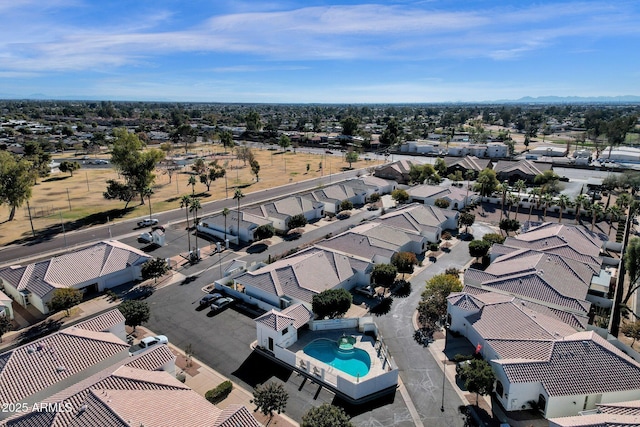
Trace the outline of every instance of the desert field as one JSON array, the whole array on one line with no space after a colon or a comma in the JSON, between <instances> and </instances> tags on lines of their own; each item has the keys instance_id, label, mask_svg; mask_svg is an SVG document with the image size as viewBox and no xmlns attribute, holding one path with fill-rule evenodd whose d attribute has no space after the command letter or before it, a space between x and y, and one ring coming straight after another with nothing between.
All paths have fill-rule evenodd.
<instances>
[{"instance_id":1,"label":"desert field","mask_svg":"<svg viewBox=\"0 0 640 427\"><path fill-rule=\"evenodd\" d=\"M82 168L73 174L57 172L44 179L40 179L32 189L33 193L29 203L35 233L60 232L64 222L66 231L115 221L149 215L149 204L141 205L138 196L129 203L129 210L123 212L124 202L117 200L108 200L103 197L107 180L119 178L117 172L110 168ZM260 165L259 182L252 173L250 166L232 155L222 155L219 146L205 145L190 148L190 153L205 157L207 162L217 159L219 164L226 165L227 182L229 197L233 197L234 187L240 187L245 194L289 183L302 181L341 171L349 166L342 157L296 152L285 152L254 148L253 152ZM179 208L182 195L192 195L192 187L188 185L190 165L171 177L157 169L151 204L153 213ZM8 222L10 208L5 205L0 205L0 244L6 245L32 237L28 208L26 204L16 210L15 220ZM194 190L202 203L226 198L225 179L221 178L212 183L210 191L198 180ZM378 165L379 161L362 159L352 164L355 169ZM90 157L109 159L109 154ZM62 158L72 157L68 151ZM324 171L319 168L320 162L323 162Z\"/></svg>"}]
</instances>

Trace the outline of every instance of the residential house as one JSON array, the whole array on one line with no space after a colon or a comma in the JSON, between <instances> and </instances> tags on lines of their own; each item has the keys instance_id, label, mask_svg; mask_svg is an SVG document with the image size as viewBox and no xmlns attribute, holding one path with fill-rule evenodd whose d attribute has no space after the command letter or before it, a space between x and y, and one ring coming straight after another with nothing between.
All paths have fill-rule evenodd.
<instances>
[{"instance_id":1,"label":"residential house","mask_svg":"<svg viewBox=\"0 0 640 427\"><path fill-rule=\"evenodd\" d=\"M356 189L365 191L365 201L374 193L381 195L388 194L397 188L397 184L395 181L378 178L374 176L363 176L359 178L351 180L344 181L343 184L350 186Z\"/></svg>"},{"instance_id":2,"label":"residential house","mask_svg":"<svg viewBox=\"0 0 640 427\"><path fill-rule=\"evenodd\" d=\"M87 293L100 292L130 282L141 279L141 265L153 258L142 251L114 240L100 242L85 248L54 257L48 260L36 262L25 266L12 266L0 269L0 279L5 294L9 295L16 302L24 307L31 305L45 315L49 312L47 305L51 298L55 289L71 287Z\"/></svg>"},{"instance_id":3,"label":"residential house","mask_svg":"<svg viewBox=\"0 0 640 427\"><path fill-rule=\"evenodd\" d=\"M596 405L596 409L587 411L582 411L580 415L575 416L555 418L549 419L549 427L636 427L640 426L640 400L603 404Z\"/></svg>"},{"instance_id":4,"label":"residential house","mask_svg":"<svg viewBox=\"0 0 640 427\"><path fill-rule=\"evenodd\" d=\"M551 342L551 349L546 349L530 359L524 359L516 354L511 356L491 361L496 375L496 398L507 411L520 410L531 406L529 402L533 402L546 418L551 418L577 415L582 411L595 409L598 404L606 404L640 399L640 364L593 331L576 333Z\"/></svg>"},{"instance_id":5,"label":"residential house","mask_svg":"<svg viewBox=\"0 0 640 427\"><path fill-rule=\"evenodd\" d=\"M494 166L494 170L498 179L502 182L506 180L513 183L519 180L522 180L528 183L533 183L535 177L542 174L546 171L552 169L551 163L534 162L526 159L524 160L515 161L509 160L499 160Z\"/></svg>"},{"instance_id":6,"label":"residential house","mask_svg":"<svg viewBox=\"0 0 640 427\"><path fill-rule=\"evenodd\" d=\"M350 230L333 237L319 242L314 246L324 249L328 249L335 252L354 255L373 263L390 263L393 255L398 252L398 248L396 244L383 241L374 237L367 236Z\"/></svg>"},{"instance_id":7,"label":"residential house","mask_svg":"<svg viewBox=\"0 0 640 427\"><path fill-rule=\"evenodd\" d=\"M456 229L458 224L459 212L450 210L442 209L432 205L426 205L415 203L383 215L373 221L392 227L419 233L432 243L440 241L442 232L448 229Z\"/></svg>"},{"instance_id":8,"label":"residential house","mask_svg":"<svg viewBox=\"0 0 640 427\"><path fill-rule=\"evenodd\" d=\"M238 225L238 214L237 210L229 210L225 218L222 212L201 219L197 226L198 232L213 236L222 240L227 239L231 242L237 244L241 241L244 242L251 242L255 240L254 233L259 226L272 224L271 220L258 215L255 215L245 211L240 211L240 221Z\"/></svg>"},{"instance_id":9,"label":"residential house","mask_svg":"<svg viewBox=\"0 0 640 427\"><path fill-rule=\"evenodd\" d=\"M402 159L391 163L381 165L376 168L374 172L374 176L380 178L393 180L400 184L406 184L410 182L409 172L412 165L419 165L420 163L415 161Z\"/></svg>"},{"instance_id":10,"label":"residential house","mask_svg":"<svg viewBox=\"0 0 640 427\"><path fill-rule=\"evenodd\" d=\"M362 205L366 203L367 189L351 186L344 183L339 184L335 184L312 192L311 195L316 201L324 203L325 212L336 214L340 212L340 206L343 200L349 200L354 205Z\"/></svg>"},{"instance_id":11,"label":"residential house","mask_svg":"<svg viewBox=\"0 0 640 427\"><path fill-rule=\"evenodd\" d=\"M12 305L12 299L0 290L0 316L6 316L13 321L14 317Z\"/></svg>"},{"instance_id":12,"label":"residential house","mask_svg":"<svg viewBox=\"0 0 640 427\"><path fill-rule=\"evenodd\" d=\"M352 265L355 261L337 251L323 250L319 248L312 248L287 258L281 259L253 271L249 271L234 278L232 289L239 293L238 298L251 298L276 308L285 308L296 303L306 304L310 309L313 296L325 290L337 288L351 289L360 283ZM368 267L366 262L360 261L358 265L365 271Z\"/></svg>"},{"instance_id":13,"label":"residential house","mask_svg":"<svg viewBox=\"0 0 640 427\"><path fill-rule=\"evenodd\" d=\"M274 346L287 347L298 340L298 331L310 321L313 319L313 313L303 304L298 303L290 306L280 311L273 309L259 317L255 319L257 330L257 345L264 347L270 351L274 351Z\"/></svg>"},{"instance_id":14,"label":"residential house","mask_svg":"<svg viewBox=\"0 0 640 427\"><path fill-rule=\"evenodd\" d=\"M399 252L411 252L417 255L423 254L427 249L427 245L428 241L426 237L416 231L412 231L405 229L393 227L379 222L370 222L356 226L350 230L351 233L368 237L374 244L387 245L392 245Z\"/></svg>"},{"instance_id":15,"label":"residential house","mask_svg":"<svg viewBox=\"0 0 640 427\"><path fill-rule=\"evenodd\" d=\"M475 156L455 157L448 157L444 157L444 161L447 167L447 174L454 174L459 171L461 172L464 179L466 179L467 172L472 171L476 177L482 170L488 168L491 164L491 159L482 159Z\"/></svg>"},{"instance_id":16,"label":"residential house","mask_svg":"<svg viewBox=\"0 0 640 427\"><path fill-rule=\"evenodd\" d=\"M427 205L434 205L436 200L441 199L447 200L449 203L448 209L453 209L457 210L462 209L466 206L474 202L478 196L475 192L465 189L461 189L457 187L445 187L441 186L424 184L411 187L407 190L411 202L418 202Z\"/></svg>"},{"instance_id":17,"label":"residential house","mask_svg":"<svg viewBox=\"0 0 640 427\"><path fill-rule=\"evenodd\" d=\"M289 231L288 222L291 217L298 215L303 215L307 221L311 221L322 218L325 212L325 204L309 197L299 196L292 196L279 200L263 204L259 206L246 208L247 212L257 216L261 216L269 220L277 231L284 232Z\"/></svg>"}]
</instances>

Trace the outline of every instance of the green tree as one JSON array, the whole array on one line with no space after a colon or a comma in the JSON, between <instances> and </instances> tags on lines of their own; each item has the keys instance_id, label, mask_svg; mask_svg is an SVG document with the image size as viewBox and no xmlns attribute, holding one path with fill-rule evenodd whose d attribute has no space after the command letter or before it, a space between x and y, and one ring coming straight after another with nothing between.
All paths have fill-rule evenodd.
<instances>
[{"instance_id":1,"label":"green tree","mask_svg":"<svg viewBox=\"0 0 640 427\"><path fill-rule=\"evenodd\" d=\"M580 212L581 208L587 206L589 202L589 197L583 194L580 194L575 197L574 201L574 205L576 208L575 222L577 225L580 220Z\"/></svg>"},{"instance_id":2,"label":"green tree","mask_svg":"<svg viewBox=\"0 0 640 427\"><path fill-rule=\"evenodd\" d=\"M387 288L391 287L395 280L398 272L397 268L394 265L381 263L382 264L375 264L370 276L373 284Z\"/></svg>"},{"instance_id":3,"label":"green tree","mask_svg":"<svg viewBox=\"0 0 640 427\"><path fill-rule=\"evenodd\" d=\"M49 310L54 311L66 310L66 316L70 315L69 309L78 304L82 301L82 292L76 289L72 288L58 288L53 291L51 300L48 302L46 304Z\"/></svg>"},{"instance_id":4,"label":"green tree","mask_svg":"<svg viewBox=\"0 0 640 427\"><path fill-rule=\"evenodd\" d=\"M394 200L398 203L406 203L409 199L409 195L407 191L403 189L396 189L391 192L391 195Z\"/></svg>"},{"instance_id":5,"label":"green tree","mask_svg":"<svg viewBox=\"0 0 640 427\"><path fill-rule=\"evenodd\" d=\"M175 144L184 143L184 147L185 153L188 153L188 149L189 145L195 141L196 133L195 129L186 123L182 123L169 135Z\"/></svg>"},{"instance_id":6,"label":"green tree","mask_svg":"<svg viewBox=\"0 0 640 427\"><path fill-rule=\"evenodd\" d=\"M499 226L500 230L504 230L508 236L509 232L514 232L520 229L520 222L515 219L504 218L499 222Z\"/></svg>"},{"instance_id":7,"label":"green tree","mask_svg":"<svg viewBox=\"0 0 640 427\"><path fill-rule=\"evenodd\" d=\"M234 146L235 144L233 140L233 136L231 132L229 131L224 131L220 133L221 144L222 143L224 148L226 149Z\"/></svg>"},{"instance_id":8,"label":"green tree","mask_svg":"<svg viewBox=\"0 0 640 427\"><path fill-rule=\"evenodd\" d=\"M118 307L118 309L122 314L125 319L125 325L133 327L134 332L136 331L136 327L148 321L150 317L150 309L147 303L143 301L133 300L124 300Z\"/></svg>"},{"instance_id":9,"label":"green tree","mask_svg":"<svg viewBox=\"0 0 640 427\"><path fill-rule=\"evenodd\" d=\"M463 286L457 274L442 274L436 275L426 282L425 288L421 295L421 300L418 306L419 322L424 326L430 328L434 328L436 323L441 320L447 314L447 298L451 292L458 292L462 290Z\"/></svg>"},{"instance_id":10,"label":"green tree","mask_svg":"<svg viewBox=\"0 0 640 427\"><path fill-rule=\"evenodd\" d=\"M256 240L262 240L264 239L273 237L275 234L275 228L270 224L264 224L259 226L258 226L254 232L254 236Z\"/></svg>"},{"instance_id":11,"label":"green tree","mask_svg":"<svg viewBox=\"0 0 640 427\"><path fill-rule=\"evenodd\" d=\"M596 203L591 206L592 221L591 224L591 231L594 231L596 221L600 216L604 214L604 209L600 204Z\"/></svg>"},{"instance_id":12,"label":"green tree","mask_svg":"<svg viewBox=\"0 0 640 427\"><path fill-rule=\"evenodd\" d=\"M468 227L474 224L475 220L475 215L467 212L464 212L460 214L459 219L459 223L461 226L465 226L465 233L469 232L468 231Z\"/></svg>"},{"instance_id":13,"label":"green tree","mask_svg":"<svg viewBox=\"0 0 640 427\"><path fill-rule=\"evenodd\" d=\"M446 161L445 163L444 159L438 157L435 161L434 166L435 171L441 176L445 176L447 169Z\"/></svg>"},{"instance_id":14,"label":"green tree","mask_svg":"<svg viewBox=\"0 0 640 427\"><path fill-rule=\"evenodd\" d=\"M349 116L344 119L343 119L341 123L343 128L342 133L343 134L348 136L352 136L356 134L358 127L358 120L351 116Z\"/></svg>"},{"instance_id":15,"label":"green tree","mask_svg":"<svg viewBox=\"0 0 640 427\"><path fill-rule=\"evenodd\" d=\"M64 173L70 173L71 177L73 177L73 175L74 171L79 170L81 167L80 163L76 161L62 161L59 166L59 170Z\"/></svg>"},{"instance_id":16,"label":"green tree","mask_svg":"<svg viewBox=\"0 0 640 427\"><path fill-rule=\"evenodd\" d=\"M496 244L503 244L506 238L500 234L496 233L488 233L484 235L483 234L482 240L483 240L487 242L491 245Z\"/></svg>"},{"instance_id":17,"label":"green tree","mask_svg":"<svg viewBox=\"0 0 640 427\"><path fill-rule=\"evenodd\" d=\"M398 252L392 256L391 260L391 264L396 267L398 273L402 273L404 280L404 273L412 274L414 270L414 266L418 264L417 258L415 254L411 252Z\"/></svg>"},{"instance_id":18,"label":"green tree","mask_svg":"<svg viewBox=\"0 0 640 427\"><path fill-rule=\"evenodd\" d=\"M180 200L180 208L184 208L185 209L186 221L186 225L188 241L188 251L192 250L191 249L190 240L190 233L189 212L189 208L191 204L192 200L192 198L191 197L187 195L183 195Z\"/></svg>"},{"instance_id":19,"label":"green tree","mask_svg":"<svg viewBox=\"0 0 640 427\"><path fill-rule=\"evenodd\" d=\"M44 144L40 141L34 140L29 140L24 143L24 150L23 159L32 163L32 171L34 175L34 179L38 177L42 178L47 177L50 173L50 168L49 164L51 160L51 154L44 148L48 148L48 144Z\"/></svg>"},{"instance_id":20,"label":"green tree","mask_svg":"<svg viewBox=\"0 0 640 427\"><path fill-rule=\"evenodd\" d=\"M568 196L564 194L561 194L558 198L556 202L556 203L559 208L559 216L558 220L559 224L562 221L563 213L566 208L570 207L571 203L571 202Z\"/></svg>"},{"instance_id":21,"label":"green tree","mask_svg":"<svg viewBox=\"0 0 640 427\"><path fill-rule=\"evenodd\" d=\"M146 280L152 278L154 279L154 283L157 283L157 279L165 275L169 270L168 265L165 259L161 258L155 258L149 260L142 265L141 269L141 273L143 280Z\"/></svg>"},{"instance_id":22,"label":"green tree","mask_svg":"<svg viewBox=\"0 0 640 427\"><path fill-rule=\"evenodd\" d=\"M6 333L12 330L13 326L11 321L9 318L8 314L3 314L5 315L0 315L0 343L2 343L2 336Z\"/></svg>"},{"instance_id":23,"label":"green tree","mask_svg":"<svg viewBox=\"0 0 640 427\"><path fill-rule=\"evenodd\" d=\"M256 409L254 411L260 410L261 413L269 416L269 421L267 425L271 422L275 411L279 414L285 412L286 405L288 400L288 394L283 385L275 382L270 382L266 384L261 384L256 387L253 393L253 398L250 402L256 405Z\"/></svg>"},{"instance_id":24,"label":"green tree","mask_svg":"<svg viewBox=\"0 0 640 427\"><path fill-rule=\"evenodd\" d=\"M307 220L305 216L302 214L298 214L291 216L287 221L287 227L289 230L301 227L303 227L307 224Z\"/></svg>"},{"instance_id":25,"label":"green tree","mask_svg":"<svg viewBox=\"0 0 640 427\"><path fill-rule=\"evenodd\" d=\"M349 309L352 303L352 295L344 289L340 288L336 289L331 289L323 291L312 296L312 309L317 318L321 319L342 317Z\"/></svg>"},{"instance_id":26,"label":"green tree","mask_svg":"<svg viewBox=\"0 0 640 427\"><path fill-rule=\"evenodd\" d=\"M196 178L194 175L190 175L188 181L188 185L192 186L192 196L195 195L195 186L197 182Z\"/></svg>"},{"instance_id":27,"label":"green tree","mask_svg":"<svg viewBox=\"0 0 640 427\"><path fill-rule=\"evenodd\" d=\"M236 188L234 194L233 199L238 201L237 202L237 233L238 241L240 238L240 203L241 199L245 197L240 188Z\"/></svg>"},{"instance_id":28,"label":"green tree","mask_svg":"<svg viewBox=\"0 0 640 427\"><path fill-rule=\"evenodd\" d=\"M439 208L443 209L447 209L448 208L450 204L449 200L442 198L438 198L434 201L434 205Z\"/></svg>"},{"instance_id":29,"label":"green tree","mask_svg":"<svg viewBox=\"0 0 640 427\"><path fill-rule=\"evenodd\" d=\"M543 192L546 193L554 194L558 191L558 187L559 177L553 170L547 170L540 174L534 177L534 184L542 187Z\"/></svg>"},{"instance_id":30,"label":"green tree","mask_svg":"<svg viewBox=\"0 0 640 427\"><path fill-rule=\"evenodd\" d=\"M10 207L9 222L14 220L16 209L28 200L32 194L32 188L35 183L35 175L32 169L32 163L24 159L17 160L15 156L8 152L4 151L0 151L0 204L6 204Z\"/></svg>"},{"instance_id":31,"label":"green tree","mask_svg":"<svg viewBox=\"0 0 640 427\"><path fill-rule=\"evenodd\" d=\"M627 322L623 323L620 328L620 332L625 336L632 339L631 347L633 348L634 344L635 344L636 340L640 339L640 320L636 320L635 322ZM1 330L0 328L0 332L2 332Z\"/></svg>"},{"instance_id":32,"label":"green tree","mask_svg":"<svg viewBox=\"0 0 640 427\"><path fill-rule=\"evenodd\" d=\"M112 153L111 162L118 171L124 176L126 184L133 189L140 195L141 204L144 204L144 189L152 186L155 179L154 171L158 162L164 158L164 153L160 150L154 149L143 151L144 145L135 134L130 133L124 129L114 129L115 140L112 149Z\"/></svg>"},{"instance_id":33,"label":"green tree","mask_svg":"<svg viewBox=\"0 0 640 427\"><path fill-rule=\"evenodd\" d=\"M291 145L291 141L288 135L282 134L278 141L278 145L281 147L283 152Z\"/></svg>"},{"instance_id":34,"label":"green tree","mask_svg":"<svg viewBox=\"0 0 640 427\"><path fill-rule=\"evenodd\" d=\"M471 359L468 364L463 365L460 375L461 379L464 379L466 389L470 392L476 394L476 407L478 404L478 399L479 395L487 395L492 391L495 380L495 375L489 363L481 359Z\"/></svg>"},{"instance_id":35,"label":"green tree","mask_svg":"<svg viewBox=\"0 0 640 427\"><path fill-rule=\"evenodd\" d=\"M343 199L340 205L340 210L342 211L349 210L353 209L354 205L353 204L350 200L346 199L344 201Z\"/></svg>"},{"instance_id":36,"label":"green tree","mask_svg":"<svg viewBox=\"0 0 640 427\"><path fill-rule=\"evenodd\" d=\"M403 131L397 120L395 118L391 118L387 123L387 126L383 132L380 137L380 141L383 145L392 146L399 144L402 140Z\"/></svg>"},{"instance_id":37,"label":"green tree","mask_svg":"<svg viewBox=\"0 0 640 427\"><path fill-rule=\"evenodd\" d=\"M474 191L478 192L482 197L488 197L492 195L497 189L500 183L497 178L494 170L487 168L480 172L474 186ZM483 209L484 212L484 206Z\"/></svg>"},{"instance_id":38,"label":"green tree","mask_svg":"<svg viewBox=\"0 0 640 427\"><path fill-rule=\"evenodd\" d=\"M217 159L209 164L209 166L206 171L202 174L200 174L200 182L206 185L208 191L210 191L210 187L212 183L216 180L225 176L226 172L223 166L218 164Z\"/></svg>"},{"instance_id":39,"label":"green tree","mask_svg":"<svg viewBox=\"0 0 640 427\"><path fill-rule=\"evenodd\" d=\"M411 183L417 183L421 184L425 182L430 183L438 183L441 181L441 177L437 172L433 165L427 164L420 165L412 164L409 171L409 179Z\"/></svg>"},{"instance_id":40,"label":"green tree","mask_svg":"<svg viewBox=\"0 0 640 427\"><path fill-rule=\"evenodd\" d=\"M480 240L474 240L470 242L468 247L470 256L474 257L478 259L486 256L491 246L488 241Z\"/></svg>"},{"instance_id":41,"label":"green tree","mask_svg":"<svg viewBox=\"0 0 640 427\"><path fill-rule=\"evenodd\" d=\"M108 200L112 200L117 199L125 202L124 210L126 210L130 202L136 194L135 189L129 185L115 180L107 180L107 187L105 192L103 192L103 197Z\"/></svg>"},{"instance_id":42,"label":"green tree","mask_svg":"<svg viewBox=\"0 0 640 427\"><path fill-rule=\"evenodd\" d=\"M623 304L627 304L635 292L640 286L640 238L636 237L632 237L629 241L625 250L624 259L625 266L629 277L629 284L622 301Z\"/></svg>"},{"instance_id":43,"label":"green tree","mask_svg":"<svg viewBox=\"0 0 640 427\"><path fill-rule=\"evenodd\" d=\"M345 411L341 408L328 403L324 403L318 407L313 407L303 415L301 427L354 427Z\"/></svg>"},{"instance_id":44,"label":"green tree","mask_svg":"<svg viewBox=\"0 0 640 427\"><path fill-rule=\"evenodd\" d=\"M262 124L260 114L254 110L251 110L247 115L245 119L247 131L251 132L260 131L262 128Z\"/></svg>"},{"instance_id":45,"label":"green tree","mask_svg":"<svg viewBox=\"0 0 640 427\"><path fill-rule=\"evenodd\" d=\"M357 162L359 158L359 156L357 152L355 151L350 151L345 154L345 161L349 163L349 168L352 168L352 163Z\"/></svg>"},{"instance_id":46,"label":"green tree","mask_svg":"<svg viewBox=\"0 0 640 427\"><path fill-rule=\"evenodd\" d=\"M256 182L259 182L259 178L260 166L257 160L251 160L250 163L251 170L253 175L255 175L256 179Z\"/></svg>"}]
</instances>

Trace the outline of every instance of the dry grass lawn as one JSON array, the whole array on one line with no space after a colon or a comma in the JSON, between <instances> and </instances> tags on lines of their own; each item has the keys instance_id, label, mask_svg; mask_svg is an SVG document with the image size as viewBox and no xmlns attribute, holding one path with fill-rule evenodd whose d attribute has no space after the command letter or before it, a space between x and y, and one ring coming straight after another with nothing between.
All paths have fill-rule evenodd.
<instances>
[{"instance_id":1,"label":"dry grass lawn","mask_svg":"<svg viewBox=\"0 0 640 427\"><path fill-rule=\"evenodd\" d=\"M106 223L108 217L111 222L149 215L149 204L141 205L139 198L132 199L127 212L123 212L124 202L104 199L103 194L106 188L106 180L119 178L113 169L97 169L79 169L72 178L69 174L57 173L40 181L33 189L33 195L29 202L36 234L62 232L61 222L65 222L65 231ZM254 149L254 154L260 165L259 183L255 179L249 166L231 156L216 155L220 164L227 162L227 182L229 190L229 197L233 197L234 187L239 186L245 194L290 183L310 179L337 172L349 166L341 157L315 154L274 151ZM151 199L153 213L179 208L182 195L192 195L192 189L188 184L191 169L188 165L181 173L174 174L171 183L167 174L157 171ZM8 223L9 207L2 205L0 211L0 236L0 244L4 245L30 238L32 234L26 205L18 209L14 220ZM195 193L204 203L225 198L225 178L214 181L209 192L205 186L198 181L195 187ZM360 160L352 165L355 169L377 165L381 162ZM211 145L204 147L195 147L189 151L200 155L211 153ZM318 166L323 161L324 173ZM106 159L110 156L99 156ZM206 160L215 158L210 156Z\"/></svg>"}]
</instances>

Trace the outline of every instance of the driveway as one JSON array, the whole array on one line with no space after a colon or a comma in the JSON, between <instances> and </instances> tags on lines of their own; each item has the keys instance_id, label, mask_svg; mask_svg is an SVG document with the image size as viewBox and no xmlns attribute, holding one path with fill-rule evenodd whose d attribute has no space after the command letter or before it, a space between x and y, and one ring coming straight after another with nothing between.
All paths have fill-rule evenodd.
<instances>
[{"instance_id":1,"label":"driveway","mask_svg":"<svg viewBox=\"0 0 640 427\"><path fill-rule=\"evenodd\" d=\"M416 343L413 336L414 332L412 319L426 281L435 275L444 273L445 269L451 267L462 268L471 258L468 253L468 242L460 241L450 252L438 258L437 262L429 265L411 279L412 287L411 294L405 298L394 298L390 312L375 319L383 338L400 370L400 376L425 426L434 427L464 427L464 421L457 409L464 403L450 387L445 387L444 400L442 392L443 376L442 369L426 348ZM445 412L441 412L440 408L444 401Z\"/></svg>"}]
</instances>

